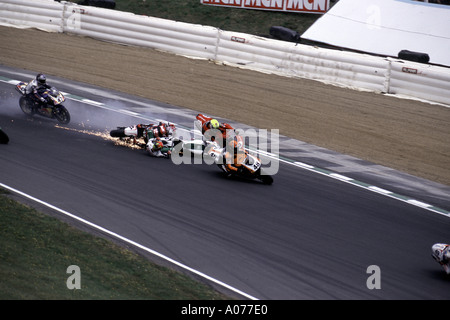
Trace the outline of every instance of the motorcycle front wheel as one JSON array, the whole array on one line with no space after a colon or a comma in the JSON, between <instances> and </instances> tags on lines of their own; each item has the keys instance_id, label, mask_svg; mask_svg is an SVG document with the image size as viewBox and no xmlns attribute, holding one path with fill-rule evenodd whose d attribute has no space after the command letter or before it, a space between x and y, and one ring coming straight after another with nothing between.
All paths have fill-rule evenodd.
<instances>
[{"instance_id":1,"label":"motorcycle front wheel","mask_svg":"<svg viewBox=\"0 0 450 320\"><path fill-rule=\"evenodd\" d=\"M22 96L19 101L19 105L21 109L26 115L31 116L35 113L32 107L31 108L27 98L24 96Z\"/></svg>"},{"instance_id":2,"label":"motorcycle front wheel","mask_svg":"<svg viewBox=\"0 0 450 320\"><path fill-rule=\"evenodd\" d=\"M60 105L56 107L55 106L53 113L55 118L62 124L68 124L70 121L70 115L68 111L64 106Z\"/></svg>"},{"instance_id":3,"label":"motorcycle front wheel","mask_svg":"<svg viewBox=\"0 0 450 320\"><path fill-rule=\"evenodd\" d=\"M258 176L258 178L263 184L270 185L272 184L274 180L272 176L270 175L268 175L262 174L261 169L259 169Z\"/></svg>"}]
</instances>

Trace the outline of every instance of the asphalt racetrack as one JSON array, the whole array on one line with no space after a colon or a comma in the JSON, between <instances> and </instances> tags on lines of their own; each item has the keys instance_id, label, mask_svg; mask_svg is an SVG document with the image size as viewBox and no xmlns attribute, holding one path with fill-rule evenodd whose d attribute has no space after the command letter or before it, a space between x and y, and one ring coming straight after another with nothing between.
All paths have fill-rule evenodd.
<instances>
[{"instance_id":1,"label":"asphalt racetrack","mask_svg":"<svg viewBox=\"0 0 450 320\"><path fill-rule=\"evenodd\" d=\"M90 86L84 91L67 80L67 86L58 83L58 89L104 103L111 107L106 109L90 104L68 99L65 105L71 113L72 121L68 126L58 126L55 120L49 120L39 117L27 118L18 107L19 96L10 83L0 82L0 125L11 139L9 145L0 145L0 182L78 216L160 253L258 299L450 299L450 279L430 256L432 243L449 240L450 221L449 217L281 162L273 185L267 186L257 182L225 179L215 166L204 164L189 164L175 165L171 160L151 158L144 151L118 145L107 138L107 133L117 126L145 123L147 119L165 119L188 127L190 114L186 110L112 92L109 98L98 95L95 87ZM372 265L378 267L380 288L370 289L367 285ZM73 221L79 227L95 232L88 227ZM146 254L151 258L164 264L162 260ZM229 291L214 283L219 290ZM52 210L37 206L44 211ZM60 217L70 222L70 218Z\"/></svg>"}]
</instances>

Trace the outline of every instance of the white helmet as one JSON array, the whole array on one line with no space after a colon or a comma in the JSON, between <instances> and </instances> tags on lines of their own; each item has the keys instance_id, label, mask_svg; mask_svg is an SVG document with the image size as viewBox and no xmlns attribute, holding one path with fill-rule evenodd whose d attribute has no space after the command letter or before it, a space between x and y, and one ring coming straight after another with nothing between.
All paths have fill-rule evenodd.
<instances>
[{"instance_id":1,"label":"white helmet","mask_svg":"<svg viewBox=\"0 0 450 320\"><path fill-rule=\"evenodd\" d=\"M446 244L441 243L437 243L432 246L432 256L436 261L440 262L445 259L444 254L445 249L449 246Z\"/></svg>"}]
</instances>

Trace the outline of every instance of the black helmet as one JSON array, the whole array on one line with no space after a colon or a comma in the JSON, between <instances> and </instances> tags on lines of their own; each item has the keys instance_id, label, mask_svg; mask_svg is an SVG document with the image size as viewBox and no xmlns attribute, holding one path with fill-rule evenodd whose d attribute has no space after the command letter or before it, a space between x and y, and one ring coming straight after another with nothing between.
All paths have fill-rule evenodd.
<instances>
[{"instance_id":1,"label":"black helmet","mask_svg":"<svg viewBox=\"0 0 450 320\"><path fill-rule=\"evenodd\" d=\"M43 74L41 73L37 75L36 78L37 82L42 85L46 83L46 76Z\"/></svg>"}]
</instances>

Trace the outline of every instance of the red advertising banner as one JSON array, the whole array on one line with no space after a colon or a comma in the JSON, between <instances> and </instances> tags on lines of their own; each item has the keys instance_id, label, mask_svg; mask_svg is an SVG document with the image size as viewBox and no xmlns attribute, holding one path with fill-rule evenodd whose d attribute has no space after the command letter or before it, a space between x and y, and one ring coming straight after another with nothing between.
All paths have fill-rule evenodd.
<instances>
[{"instance_id":1,"label":"red advertising banner","mask_svg":"<svg viewBox=\"0 0 450 320\"><path fill-rule=\"evenodd\" d=\"M230 7L249 9L267 10L274 11L283 11L290 12L307 13L324 14L330 9L330 0L200 0L201 4L208 5Z\"/></svg>"}]
</instances>

